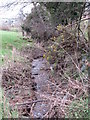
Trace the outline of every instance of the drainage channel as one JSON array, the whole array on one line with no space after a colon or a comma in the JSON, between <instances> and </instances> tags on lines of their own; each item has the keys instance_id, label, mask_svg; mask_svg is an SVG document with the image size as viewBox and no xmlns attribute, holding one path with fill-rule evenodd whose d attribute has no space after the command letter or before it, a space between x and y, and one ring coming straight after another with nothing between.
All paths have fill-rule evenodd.
<instances>
[{"instance_id":1,"label":"drainage channel","mask_svg":"<svg viewBox=\"0 0 90 120\"><path fill-rule=\"evenodd\" d=\"M32 72L31 70L32 74L33 79L34 77L34 81L36 84L36 92L39 93L35 95L37 100L44 99L39 95L42 94L48 93L48 91L47 86L48 88L47 84L48 86L49 75L47 71L45 70L47 66L47 61L46 60L42 58L37 58L39 59L34 59L32 63ZM48 112L50 105L48 101L48 103L46 102L37 102L34 106L33 111L32 109L33 114L33 118L43 118L43 116Z\"/></svg>"}]
</instances>

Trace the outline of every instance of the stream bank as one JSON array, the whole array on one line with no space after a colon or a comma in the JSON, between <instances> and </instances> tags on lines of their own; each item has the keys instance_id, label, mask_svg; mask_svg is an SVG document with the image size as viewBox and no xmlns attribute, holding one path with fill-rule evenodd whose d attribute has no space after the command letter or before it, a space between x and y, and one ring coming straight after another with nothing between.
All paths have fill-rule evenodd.
<instances>
[{"instance_id":1,"label":"stream bank","mask_svg":"<svg viewBox=\"0 0 90 120\"><path fill-rule=\"evenodd\" d=\"M39 119L46 118L50 118L54 117L57 118L65 117L66 111L68 109L68 105L74 100L76 95L78 99L79 98L84 94L82 93L86 94L84 90L83 86L79 81L71 79L70 80L66 79L65 80L67 80L67 83L63 83L64 79L61 82L61 77L55 76L54 74L54 78L51 74L50 66L49 65L46 59L43 58L43 53L45 52L37 48L33 48L33 49L29 46L24 50L23 48L23 55L25 58L26 59L22 62L24 63L18 62L16 61L13 65L9 66L7 70L6 68L3 72L2 79L3 80L2 85L4 89L6 98L9 98L9 102L12 108L14 108L14 106L17 106L19 117L24 118L22 117L33 118L41 118ZM71 93L75 93L75 97L73 94Z\"/></svg>"}]
</instances>

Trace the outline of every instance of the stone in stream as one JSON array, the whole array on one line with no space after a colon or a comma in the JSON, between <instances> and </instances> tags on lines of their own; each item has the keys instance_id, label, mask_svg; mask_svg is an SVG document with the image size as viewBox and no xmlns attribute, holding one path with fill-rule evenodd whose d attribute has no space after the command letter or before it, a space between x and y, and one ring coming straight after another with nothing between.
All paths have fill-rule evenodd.
<instances>
[{"instance_id":1,"label":"stone in stream","mask_svg":"<svg viewBox=\"0 0 90 120\"><path fill-rule=\"evenodd\" d=\"M36 78L32 75L31 74L31 79L35 79Z\"/></svg>"},{"instance_id":2,"label":"stone in stream","mask_svg":"<svg viewBox=\"0 0 90 120\"><path fill-rule=\"evenodd\" d=\"M34 82L32 84L32 90L35 91L37 90L37 84L38 83Z\"/></svg>"}]
</instances>

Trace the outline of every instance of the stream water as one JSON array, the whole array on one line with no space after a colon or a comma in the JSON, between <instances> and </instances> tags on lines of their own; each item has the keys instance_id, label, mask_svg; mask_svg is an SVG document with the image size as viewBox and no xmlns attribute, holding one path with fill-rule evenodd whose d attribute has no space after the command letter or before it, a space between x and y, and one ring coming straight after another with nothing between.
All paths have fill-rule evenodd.
<instances>
[{"instance_id":1,"label":"stream water","mask_svg":"<svg viewBox=\"0 0 90 120\"><path fill-rule=\"evenodd\" d=\"M38 94L36 94L36 99L38 100L42 100L43 98L39 95L42 94L47 94L48 90L48 85L49 75L46 69L47 69L47 61L46 60L42 58L37 58L39 59L34 59L32 63L32 75L34 78L34 82L37 84L36 89L36 90ZM49 109L50 105L49 106L49 101L48 103L46 102L37 102L34 106L32 113L33 111L33 117L36 118L41 118L46 114Z\"/></svg>"}]
</instances>

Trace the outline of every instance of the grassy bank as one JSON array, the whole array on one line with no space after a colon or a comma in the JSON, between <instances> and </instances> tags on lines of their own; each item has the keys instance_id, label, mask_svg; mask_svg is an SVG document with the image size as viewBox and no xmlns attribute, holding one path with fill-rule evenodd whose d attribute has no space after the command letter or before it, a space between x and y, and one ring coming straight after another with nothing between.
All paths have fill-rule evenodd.
<instances>
[{"instance_id":1,"label":"grassy bank","mask_svg":"<svg viewBox=\"0 0 90 120\"><path fill-rule=\"evenodd\" d=\"M24 46L27 46L25 45L29 44L25 39L24 41L20 33L18 32L8 31L4 31L0 30L0 57L1 55L0 59L1 57L0 61L0 65L4 64L7 56L8 59L11 59L12 58L12 54L13 48L15 48L19 50ZM6 97L5 97L3 92L4 92L2 88L1 87L0 85L0 119L5 118L11 117L12 118L17 118L18 116L18 114L16 110L11 110L9 104L9 102Z\"/></svg>"},{"instance_id":2,"label":"grassy bank","mask_svg":"<svg viewBox=\"0 0 90 120\"><path fill-rule=\"evenodd\" d=\"M2 46L0 53L2 53L2 55L9 54L12 50L13 46L17 48L21 48L21 46L24 45L22 44L26 42L19 38L21 37L17 32L5 31L0 31L0 37L1 35L0 43L2 44L1 48Z\"/></svg>"},{"instance_id":3,"label":"grassy bank","mask_svg":"<svg viewBox=\"0 0 90 120\"><path fill-rule=\"evenodd\" d=\"M2 57L3 58L7 57L10 58L11 58L13 47L15 47L17 49L23 48L21 47L24 46L27 44L27 41L23 40L21 35L19 34L21 33L9 31L0 31L0 54ZM0 63L1 65L3 61L1 61Z\"/></svg>"}]
</instances>

